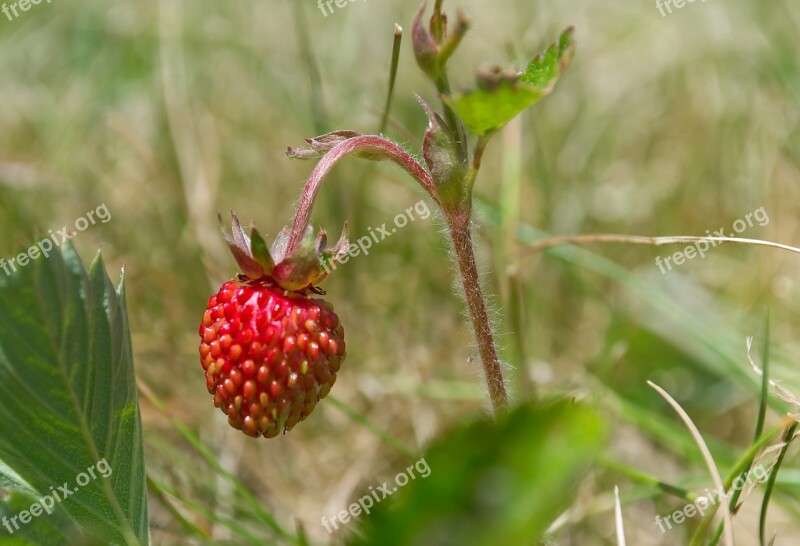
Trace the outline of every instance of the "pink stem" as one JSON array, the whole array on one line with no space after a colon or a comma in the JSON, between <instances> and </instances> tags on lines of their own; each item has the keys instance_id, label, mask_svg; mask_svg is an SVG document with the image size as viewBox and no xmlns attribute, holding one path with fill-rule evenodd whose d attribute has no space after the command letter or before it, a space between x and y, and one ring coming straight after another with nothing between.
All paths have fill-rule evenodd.
<instances>
[{"instance_id":1,"label":"pink stem","mask_svg":"<svg viewBox=\"0 0 800 546\"><path fill-rule=\"evenodd\" d=\"M374 135L364 135L345 140L331 148L319 161L306 182L294 220L287 248L287 255L294 251L301 241L309 221L314 202L324 179L336 163L341 159L351 154L356 153L374 155L376 159L389 159L402 167L410 174L426 189L436 202L440 202L435 184L428 171L407 152L397 145L385 138Z\"/></svg>"},{"instance_id":2,"label":"pink stem","mask_svg":"<svg viewBox=\"0 0 800 546\"><path fill-rule=\"evenodd\" d=\"M485 304L474 254L470 223L470 213L463 212L445 213L463 285L465 297L476 338L479 352L484 369L485 377L491 400L496 414L504 413L508 404L504 378L493 335L491 323Z\"/></svg>"}]
</instances>

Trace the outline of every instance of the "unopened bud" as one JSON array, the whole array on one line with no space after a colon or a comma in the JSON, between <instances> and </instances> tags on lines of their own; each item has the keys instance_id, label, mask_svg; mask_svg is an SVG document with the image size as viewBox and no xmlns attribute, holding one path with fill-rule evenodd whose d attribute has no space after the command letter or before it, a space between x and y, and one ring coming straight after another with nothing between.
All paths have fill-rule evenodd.
<instances>
[{"instance_id":1,"label":"unopened bud","mask_svg":"<svg viewBox=\"0 0 800 546\"><path fill-rule=\"evenodd\" d=\"M437 78L439 70L439 60L440 48L436 43L431 33L425 27L422 21L422 16L426 7L426 3L423 3L414 18L412 25L412 42L415 56L418 64L425 74L432 78Z\"/></svg>"}]
</instances>

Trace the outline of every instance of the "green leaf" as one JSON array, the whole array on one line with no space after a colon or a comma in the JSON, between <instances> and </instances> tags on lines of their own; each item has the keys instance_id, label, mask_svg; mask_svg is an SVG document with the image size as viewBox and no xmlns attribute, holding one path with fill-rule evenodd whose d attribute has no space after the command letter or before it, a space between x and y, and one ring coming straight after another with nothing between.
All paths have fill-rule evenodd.
<instances>
[{"instance_id":1,"label":"green leaf","mask_svg":"<svg viewBox=\"0 0 800 546\"><path fill-rule=\"evenodd\" d=\"M365 535L348 543L355 546L377 544L385 545L492 546L499 544L532 544L540 538L558 515L572 503L577 486L600 453L605 434L602 420L595 412L583 406L562 400L553 402L523 405L496 421L484 419L455 430L438 440L415 465L415 478L377 506L371 514L359 516L365 525ZM391 477L387 484L390 491L400 482ZM410 474L407 470L400 469L398 473Z\"/></svg>"},{"instance_id":2,"label":"green leaf","mask_svg":"<svg viewBox=\"0 0 800 546\"><path fill-rule=\"evenodd\" d=\"M524 73L520 76L520 80L540 90L549 94L570 62L574 53L574 27L568 27L559 37L558 41L550 45L545 52L535 57L529 64Z\"/></svg>"},{"instance_id":3,"label":"green leaf","mask_svg":"<svg viewBox=\"0 0 800 546\"><path fill-rule=\"evenodd\" d=\"M8 277L0 275L0 392L0 468L7 481L17 481L16 490L33 489L39 499L54 499L54 514L43 513L27 523L17 520L21 528L58 523L57 513L63 512L87 537L104 544L149 544L149 537L142 435L125 301L124 278L115 288L107 275L99 253L88 272L73 248L67 243L62 253L56 250L48 258L42 257Z\"/></svg>"},{"instance_id":4,"label":"green leaf","mask_svg":"<svg viewBox=\"0 0 800 546\"><path fill-rule=\"evenodd\" d=\"M529 64L525 71L519 74L507 74L496 68L478 72L478 87L475 89L443 96L443 100L459 117L466 127L479 136L485 136L501 128L519 114L552 92L557 82L569 64L574 54L575 45L573 28L569 27L564 31L556 42L550 45L546 51L536 56Z\"/></svg>"}]
</instances>

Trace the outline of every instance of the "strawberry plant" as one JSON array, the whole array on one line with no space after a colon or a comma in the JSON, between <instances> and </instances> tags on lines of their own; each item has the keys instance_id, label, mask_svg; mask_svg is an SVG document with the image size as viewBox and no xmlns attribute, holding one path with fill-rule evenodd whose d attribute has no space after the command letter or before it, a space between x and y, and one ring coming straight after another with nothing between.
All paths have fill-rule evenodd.
<instances>
[{"instance_id":1,"label":"strawberry plant","mask_svg":"<svg viewBox=\"0 0 800 546\"><path fill-rule=\"evenodd\" d=\"M420 68L434 84L442 103L442 114L437 113L422 98L418 99L428 118L428 127L424 136L422 154L424 164L395 142L378 135L361 135L351 130L339 130L307 140L311 148L288 150L289 157L305 159L321 157L306 184L289 237L289 250L294 249L304 236L316 197L328 173L343 158L352 155L378 160L390 160L404 169L439 206L446 224L485 375L488 391L495 411L503 411L508 404L505 382L480 281L474 253L472 234L473 187L480 169L482 156L489 141L509 121L551 93L574 54L574 30L568 27L558 40L537 56L521 71L493 66L480 68L474 88L463 91L452 91L447 69L448 60L457 48L469 26L466 16L460 14L450 32L438 1L428 27L422 22L426 4L421 6L412 23L412 35L415 57Z\"/></svg>"}]
</instances>

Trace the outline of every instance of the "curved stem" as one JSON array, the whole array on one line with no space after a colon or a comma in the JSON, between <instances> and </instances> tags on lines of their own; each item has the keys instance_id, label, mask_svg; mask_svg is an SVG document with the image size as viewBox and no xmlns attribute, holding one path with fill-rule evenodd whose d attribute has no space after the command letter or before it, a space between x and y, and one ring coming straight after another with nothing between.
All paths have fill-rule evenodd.
<instances>
[{"instance_id":1,"label":"curved stem","mask_svg":"<svg viewBox=\"0 0 800 546\"><path fill-rule=\"evenodd\" d=\"M375 160L388 159L398 164L416 179L442 208L446 218L464 288L464 292L486 377L489 392L496 414L504 411L508 404L504 380L482 291L475 259L470 227L471 205L469 201L454 206L443 204L433 179L427 170L407 152L397 145L385 138L373 135L365 135L346 139L332 147L319 161L306 182L294 220L286 251L287 255L295 250L303 238L315 200L324 179L339 160L354 153ZM468 174L469 187L477 174L477 165Z\"/></svg>"},{"instance_id":2,"label":"curved stem","mask_svg":"<svg viewBox=\"0 0 800 546\"><path fill-rule=\"evenodd\" d=\"M501 413L508 407L507 396L500 362L493 336L492 329L484 301L474 254L470 225L469 214L459 212L452 214L445 212L464 289L464 294L478 345L479 352L483 366L490 397L496 413Z\"/></svg>"},{"instance_id":3,"label":"curved stem","mask_svg":"<svg viewBox=\"0 0 800 546\"><path fill-rule=\"evenodd\" d=\"M438 204L439 200L434 182L427 170L408 153L399 146L385 138L373 135L364 135L345 140L331 148L319 161L306 182L294 219L292 229L287 247L287 255L293 252L302 239L310 218L310 214L315 200L323 181L335 164L342 158L355 153L374 159L388 159L400 165L420 183Z\"/></svg>"}]
</instances>

